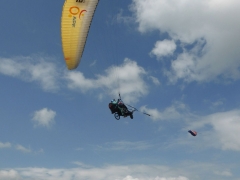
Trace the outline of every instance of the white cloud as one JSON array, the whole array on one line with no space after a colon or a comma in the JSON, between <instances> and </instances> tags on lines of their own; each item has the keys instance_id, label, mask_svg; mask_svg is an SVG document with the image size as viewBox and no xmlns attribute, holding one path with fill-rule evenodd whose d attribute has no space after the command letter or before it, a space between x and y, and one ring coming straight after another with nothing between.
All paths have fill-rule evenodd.
<instances>
[{"instance_id":1,"label":"white cloud","mask_svg":"<svg viewBox=\"0 0 240 180\"><path fill-rule=\"evenodd\" d=\"M177 177L163 178L157 177L153 180L190 180L188 178L181 176Z\"/></svg>"},{"instance_id":2,"label":"white cloud","mask_svg":"<svg viewBox=\"0 0 240 180\"><path fill-rule=\"evenodd\" d=\"M96 81L97 80L91 79L86 79L83 74L83 73L76 71L74 71L70 72L72 71L66 73L66 78L69 82L68 83L68 88L73 89L82 90L80 91L85 92L89 90L90 89L98 88L99 87Z\"/></svg>"},{"instance_id":3,"label":"white cloud","mask_svg":"<svg viewBox=\"0 0 240 180\"><path fill-rule=\"evenodd\" d=\"M47 108L43 108L43 109L36 111L34 113L32 120L34 122L35 126L40 126L49 128L54 123L55 115L56 117L56 112L52 110Z\"/></svg>"},{"instance_id":4,"label":"white cloud","mask_svg":"<svg viewBox=\"0 0 240 180\"><path fill-rule=\"evenodd\" d=\"M121 166L109 165L104 167L99 168L95 167L89 168L83 168L61 169L57 169L35 168L24 168L12 170L4 170L4 172L10 171L14 172L14 176L6 173L4 180L17 180L17 178L23 180L28 180L32 179L37 180L66 180L74 178L76 180L88 179L89 180L148 180L190 180L185 176L174 175L181 172L175 172L176 169L163 166L152 165L146 166L148 165L137 165ZM0 173L0 179L4 179L1 176L1 170Z\"/></svg>"},{"instance_id":5,"label":"white cloud","mask_svg":"<svg viewBox=\"0 0 240 180\"><path fill-rule=\"evenodd\" d=\"M12 144L8 142L4 143L0 142L0 149L5 148L11 148L12 145L10 145Z\"/></svg>"},{"instance_id":6,"label":"white cloud","mask_svg":"<svg viewBox=\"0 0 240 180\"><path fill-rule=\"evenodd\" d=\"M239 48L240 44L239 34L240 28L240 21L235 17L240 17L240 1L238 0L221 1L217 0L187 0L183 1L175 0L153 0L149 1L143 0L133 0L131 7L131 11L134 13L135 21L138 25L139 31L143 33L156 30L162 33L167 33L172 40L181 42L180 43L183 53L171 61L171 67L166 67L166 74L169 78L171 82L175 82L180 79L181 79L187 82L196 81L210 81L219 78L230 79L234 80L240 78L240 74L239 70L240 64L239 58L240 54ZM162 52L159 53L156 47L154 53L160 56Z\"/></svg>"},{"instance_id":7,"label":"white cloud","mask_svg":"<svg viewBox=\"0 0 240 180\"><path fill-rule=\"evenodd\" d=\"M23 146L19 144L13 145L10 143L9 142L5 143L0 142L0 149L5 148L12 148L18 151L20 151L26 153L32 153L33 151L32 152L31 148L28 148ZM44 151L45 150L41 149L37 151L36 151L33 153L40 154L38 153L43 153Z\"/></svg>"},{"instance_id":8,"label":"white cloud","mask_svg":"<svg viewBox=\"0 0 240 180\"><path fill-rule=\"evenodd\" d=\"M157 177L153 179L147 179L150 180L188 180L188 178L181 176L177 177L173 177L167 178L163 177L165 178L159 177ZM127 176L123 179L121 180L140 180L140 179L132 177L132 176L129 175ZM146 180L144 179L143 179L141 180Z\"/></svg>"},{"instance_id":9,"label":"white cloud","mask_svg":"<svg viewBox=\"0 0 240 180\"><path fill-rule=\"evenodd\" d=\"M220 101L213 102L212 104L214 107L223 105L224 104L223 101L219 100Z\"/></svg>"},{"instance_id":10,"label":"white cloud","mask_svg":"<svg viewBox=\"0 0 240 180\"><path fill-rule=\"evenodd\" d=\"M148 106L142 106L141 108L140 106L140 111L143 112L147 113L152 116L149 117L153 119L153 120L164 119L162 117L162 113L157 109L156 108L152 109L146 107Z\"/></svg>"},{"instance_id":11,"label":"white cloud","mask_svg":"<svg viewBox=\"0 0 240 180\"><path fill-rule=\"evenodd\" d=\"M143 112L147 113L151 115L150 118L156 121L157 120L166 120L177 119L183 117L187 109L185 104L184 104L180 102L175 102L174 104L169 107L168 107L162 111L159 111L159 110L155 108L153 109L149 108L146 106L142 106L140 109L141 112Z\"/></svg>"},{"instance_id":12,"label":"white cloud","mask_svg":"<svg viewBox=\"0 0 240 180\"><path fill-rule=\"evenodd\" d=\"M26 153L30 153L33 151L29 148L27 148L23 146L18 144L18 145L15 146L16 150Z\"/></svg>"},{"instance_id":13,"label":"white cloud","mask_svg":"<svg viewBox=\"0 0 240 180\"><path fill-rule=\"evenodd\" d=\"M240 116L240 110L231 110L233 111L221 112L212 114L201 118L200 117L198 121L192 123L189 127L190 128L197 129L201 132L201 136L199 137L203 142L206 146L211 147L220 148L224 150L229 150L240 151L240 140L237 135L240 130L240 126L239 122ZM205 127L209 127L206 130Z\"/></svg>"},{"instance_id":14,"label":"white cloud","mask_svg":"<svg viewBox=\"0 0 240 180\"><path fill-rule=\"evenodd\" d=\"M13 169L9 170L0 170L0 179L3 180L20 180L19 172L15 170L11 170Z\"/></svg>"},{"instance_id":15,"label":"white cloud","mask_svg":"<svg viewBox=\"0 0 240 180\"><path fill-rule=\"evenodd\" d=\"M155 77L151 76L149 76L151 80L152 80L154 84L158 86L159 85L161 84L159 80Z\"/></svg>"},{"instance_id":16,"label":"white cloud","mask_svg":"<svg viewBox=\"0 0 240 180\"><path fill-rule=\"evenodd\" d=\"M228 170L224 170L226 171L220 171L222 172L218 171L214 172L216 174L222 176L230 177L233 176L231 172Z\"/></svg>"},{"instance_id":17,"label":"white cloud","mask_svg":"<svg viewBox=\"0 0 240 180\"><path fill-rule=\"evenodd\" d=\"M144 76L147 74L144 68L140 67L136 62L129 59L125 59L123 64L119 66L112 66L105 71L105 75L98 75L96 79L89 79L85 78L81 72L67 72L65 77L68 82L68 88L73 89L79 90L83 92L93 89L101 88L107 90L112 97L116 97L118 94L120 92L125 102L129 103L130 102L137 102L138 98L148 93L147 85L144 80Z\"/></svg>"},{"instance_id":18,"label":"white cloud","mask_svg":"<svg viewBox=\"0 0 240 180\"><path fill-rule=\"evenodd\" d=\"M150 53L150 55L154 55L158 58L156 59L160 59L165 56L173 55L173 54L176 49L176 45L174 41L172 40L168 40L166 39L162 41L157 41L154 48L153 49Z\"/></svg>"},{"instance_id":19,"label":"white cloud","mask_svg":"<svg viewBox=\"0 0 240 180\"><path fill-rule=\"evenodd\" d=\"M240 140L236 135L240 130L240 126L239 122L240 116L240 111L229 111L231 112L220 113L214 114L207 118L210 122L212 125L217 137L219 138L221 145L222 148L225 149L237 150L240 151Z\"/></svg>"},{"instance_id":20,"label":"white cloud","mask_svg":"<svg viewBox=\"0 0 240 180\"><path fill-rule=\"evenodd\" d=\"M88 165L84 163L77 161L75 161L72 163L82 168L93 168L93 166Z\"/></svg>"},{"instance_id":21,"label":"white cloud","mask_svg":"<svg viewBox=\"0 0 240 180\"><path fill-rule=\"evenodd\" d=\"M37 56L33 56L25 57L20 56L13 58L0 58L0 74L17 78L29 82L35 82L39 83L44 90L53 92L59 89L61 85L66 86L70 89L80 91L84 93L90 90L102 89L109 95L113 98L117 98L119 92L120 92L125 102L129 103L129 102L133 103L137 101L141 97L148 93L148 89L147 84L144 78L147 78L147 73L143 67L139 66L136 62L126 58L123 63L119 66L112 66L105 70L106 73L97 75L96 78L90 79L86 78L82 72L76 71L64 71L59 68L53 63L51 63L51 59L47 57L42 58ZM160 83L157 78L150 76L154 84L159 85ZM100 99L104 98L103 97L102 93L97 97ZM94 65L96 63L95 61L90 65ZM59 69L61 71L59 74Z\"/></svg>"},{"instance_id":22,"label":"white cloud","mask_svg":"<svg viewBox=\"0 0 240 180\"><path fill-rule=\"evenodd\" d=\"M206 78L208 75L206 74L202 76L200 76L197 74L193 73L193 69L194 69L196 64L194 60L195 56L188 53L182 53L182 54L178 56L178 58L171 63L171 69L172 67L173 71L167 71L166 69L165 73L169 78L170 81L173 82L177 81L179 79L183 79L188 82L190 82L194 79L198 81L200 81Z\"/></svg>"},{"instance_id":23,"label":"white cloud","mask_svg":"<svg viewBox=\"0 0 240 180\"><path fill-rule=\"evenodd\" d=\"M137 178L132 178L134 177L127 175L129 176L127 176L122 180L140 180Z\"/></svg>"},{"instance_id":24,"label":"white cloud","mask_svg":"<svg viewBox=\"0 0 240 180\"><path fill-rule=\"evenodd\" d=\"M123 151L140 150L146 150L152 147L152 145L147 143L148 142L140 141L135 142L125 141L120 141L116 142L107 143L103 146L98 146L98 148L105 150L109 150L113 151L111 150L118 151Z\"/></svg>"},{"instance_id":25,"label":"white cloud","mask_svg":"<svg viewBox=\"0 0 240 180\"><path fill-rule=\"evenodd\" d=\"M144 106L140 109L144 112L145 111L153 116L150 117L155 121L159 120L178 119L182 120L183 125L182 129L185 133L184 137L181 135L177 138L175 138L168 143L166 147L168 148L174 146L184 145L184 146L188 145L193 146L200 151L205 149L210 148L220 149L226 151L235 151L240 152L240 139L238 138L238 134L240 130L240 110L238 109L233 110L224 112L219 112L215 113L205 116L200 116L195 114L191 114L183 105L180 109L177 106L173 105L168 108L162 111L155 109L149 109ZM189 133L188 139L186 136L187 130L191 130L190 129L198 132L198 136L193 138Z\"/></svg>"},{"instance_id":26,"label":"white cloud","mask_svg":"<svg viewBox=\"0 0 240 180\"><path fill-rule=\"evenodd\" d=\"M132 165L107 165L100 167L93 167L80 162L80 165L84 165L84 167L81 167L66 169L29 168L5 169L0 170L0 179L7 180L33 180L67 180L71 179L78 180L86 179L91 180L152 180L187 180L194 179L199 180L206 179L217 180L222 177L225 177L233 179L237 177L232 174L230 169L226 169L225 165L216 164L210 163L202 163L196 162L190 161L192 162L185 162L178 164L176 163L170 167L166 166L156 165L142 165L138 164Z\"/></svg>"},{"instance_id":27,"label":"white cloud","mask_svg":"<svg viewBox=\"0 0 240 180\"><path fill-rule=\"evenodd\" d=\"M26 57L18 56L20 57L10 58L0 58L0 73L5 75L8 76L19 78L25 81L30 82L35 82L39 83L44 90L49 91L54 91L58 89L58 85L57 80L58 75L56 67L54 63L48 62L50 61L50 57L42 57L44 58L37 56Z\"/></svg>"}]
</instances>

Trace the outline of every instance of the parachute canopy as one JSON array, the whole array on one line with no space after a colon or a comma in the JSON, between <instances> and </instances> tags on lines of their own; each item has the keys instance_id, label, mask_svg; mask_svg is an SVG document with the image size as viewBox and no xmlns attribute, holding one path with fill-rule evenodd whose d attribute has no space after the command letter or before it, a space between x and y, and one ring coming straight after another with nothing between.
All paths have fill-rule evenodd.
<instances>
[{"instance_id":1,"label":"parachute canopy","mask_svg":"<svg viewBox=\"0 0 240 180\"><path fill-rule=\"evenodd\" d=\"M197 132L192 130L187 131L193 136L196 136L197 134Z\"/></svg>"},{"instance_id":2,"label":"parachute canopy","mask_svg":"<svg viewBox=\"0 0 240 180\"><path fill-rule=\"evenodd\" d=\"M63 52L67 67L69 70L77 68L78 65L83 52L87 37L91 22L97 5L99 0L65 0L65 2L63 6L61 22L61 32L62 44Z\"/></svg>"}]
</instances>

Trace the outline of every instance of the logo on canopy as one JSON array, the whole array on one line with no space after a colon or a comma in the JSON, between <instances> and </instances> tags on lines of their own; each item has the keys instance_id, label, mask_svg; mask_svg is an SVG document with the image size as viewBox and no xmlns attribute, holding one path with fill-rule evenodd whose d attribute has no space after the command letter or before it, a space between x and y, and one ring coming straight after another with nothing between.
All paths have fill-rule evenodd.
<instances>
[{"instance_id":1,"label":"logo on canopy","mask_svg":"<svg viewBox=\"0 0 240 180\"><path fill-rule=\"evenodd\" d=\"M70 16L74 15L75 17L77 14L80 20L83 15L84 17L84 13L88 11L84 10L80 10L80 8L76 6L73 6L69 8Z\"/></svg>"}]
</instances>

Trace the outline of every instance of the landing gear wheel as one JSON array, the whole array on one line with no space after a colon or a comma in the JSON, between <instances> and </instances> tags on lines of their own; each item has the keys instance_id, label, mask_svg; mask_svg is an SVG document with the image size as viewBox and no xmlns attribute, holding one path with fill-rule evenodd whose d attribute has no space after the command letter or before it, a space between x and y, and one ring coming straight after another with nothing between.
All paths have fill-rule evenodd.
<instances>
[{"instance_id":1,"label":"landing gear wheel","mask_svg":"<svg viewBox=\"0 0 240 180\"><path fill-rule=\"evenodd\" d=\"M131 112L130 117L132 120L133 118L133 114Z\"/></svg>"},{"instance_id":2,"label":"landing gear wheel","mask_svg":"<svg viewBox=\"0 0 240 180\"><path fill-rule=\"evenodd\" d=\"M120 119L120 115L116 112L114 115L115 119L118 120Z\"/></svg>"}]
</instances>

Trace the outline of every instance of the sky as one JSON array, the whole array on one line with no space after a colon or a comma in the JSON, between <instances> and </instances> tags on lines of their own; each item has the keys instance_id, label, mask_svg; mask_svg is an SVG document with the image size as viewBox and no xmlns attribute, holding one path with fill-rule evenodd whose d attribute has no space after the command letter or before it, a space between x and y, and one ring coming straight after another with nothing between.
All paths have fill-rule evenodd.
<instances>
[{"instance_id":1,"label":"sky","mask_svg":"<svg viewBox=\"0 0 240 180\"><path fill-rule=\"evenodd\" d=\"M61 16L64 0L46 1L20 0L0 0L0 21L2 25L0 29L0 128L0 180L150 180L201 180L205 179L218 180L240 180L240 140L238 136L240 129L240 35L240 0L131 0L127 1L109 0L100 0L93 18L81 62L77 69L69 71L66 67L63 56L61 41ZM116 120L107 105L113 98L117 99L119 91L124 102L137 108L139 112L134 112L134 119L123 118ZM199 132L196 137L191 136L187 131L191 129ZM150 117L140 112L149 113Z\"/></svg>"}]
</instances>

